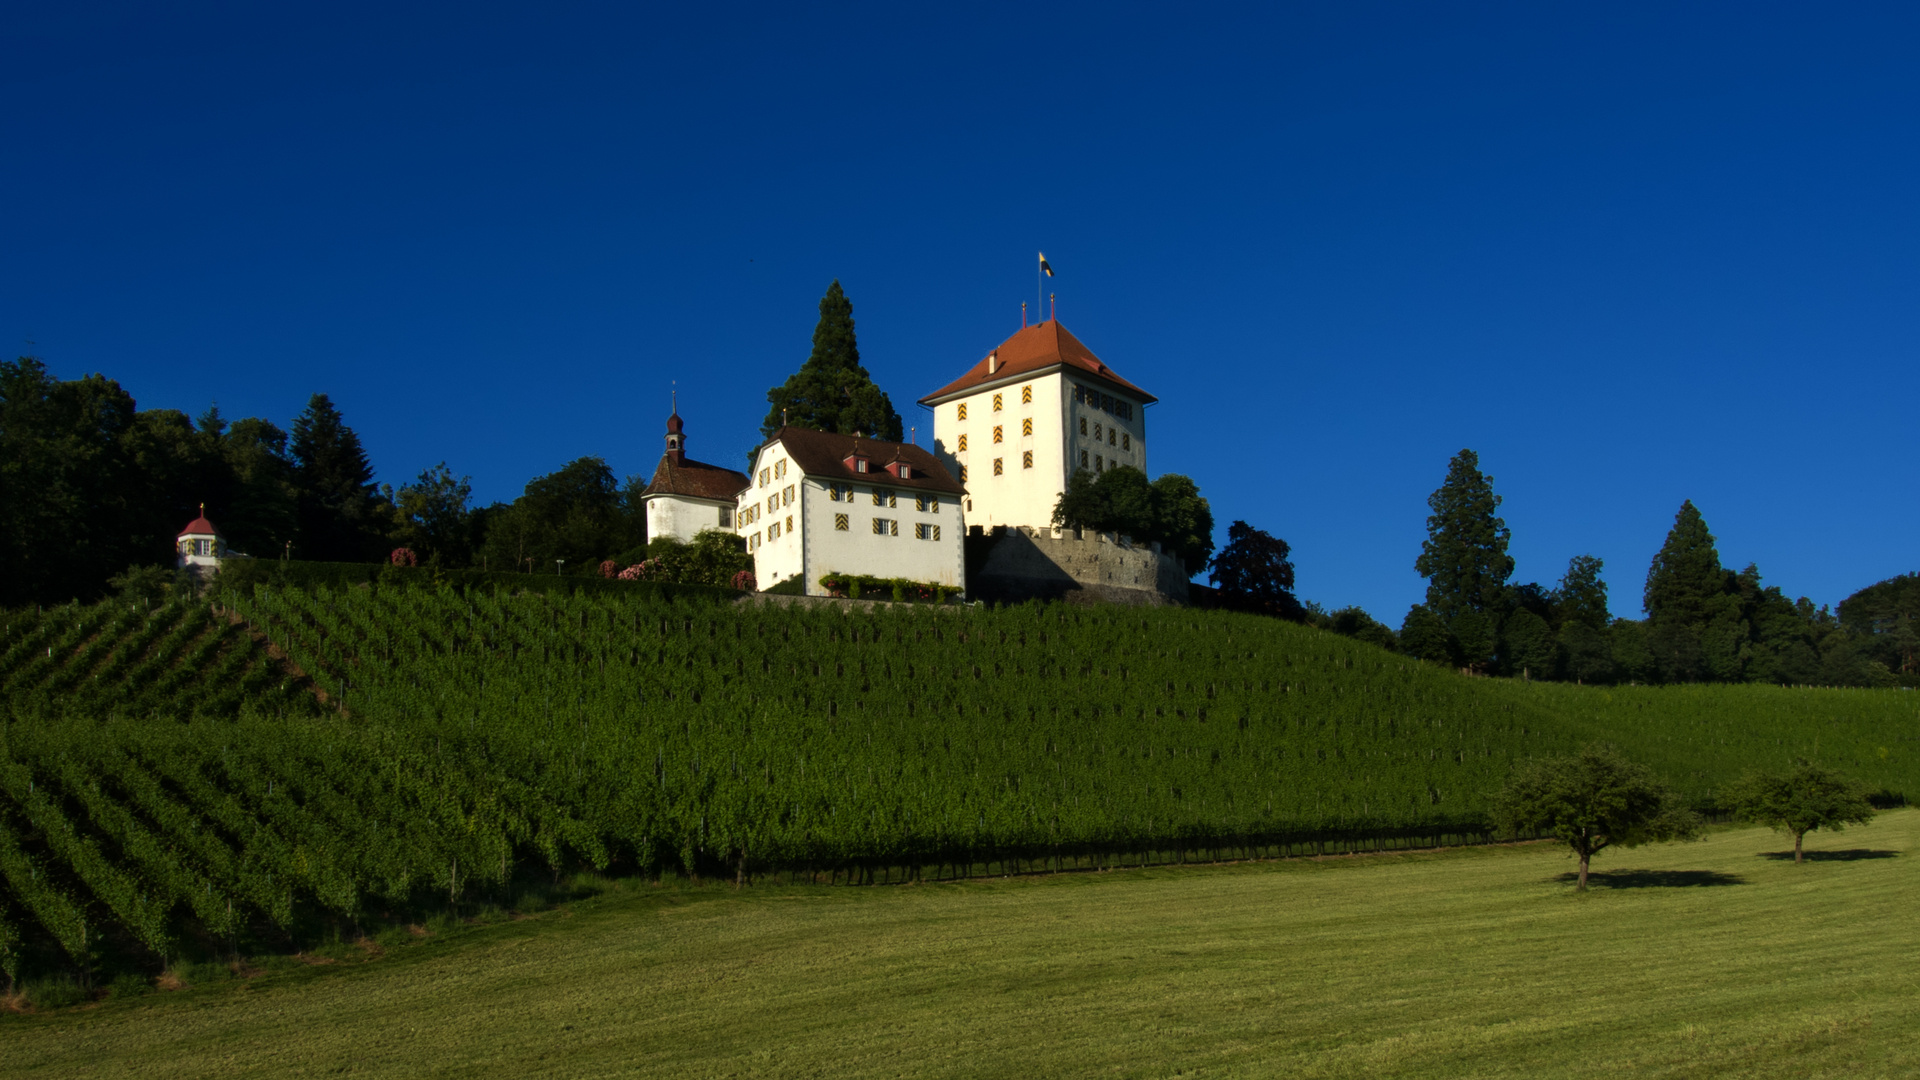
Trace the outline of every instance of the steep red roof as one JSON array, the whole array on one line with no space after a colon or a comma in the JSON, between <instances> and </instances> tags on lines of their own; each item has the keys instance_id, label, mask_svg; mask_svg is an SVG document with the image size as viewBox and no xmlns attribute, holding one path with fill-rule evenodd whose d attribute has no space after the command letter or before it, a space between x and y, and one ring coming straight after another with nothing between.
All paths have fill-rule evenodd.
<instances>
[{"instance_id":1,"label":"steep red roof","mask_svg":"<svg viewBox=\"0 0 1920 1080\"><path fill-rule=\"evenodd\" d=\"M662 457L650 484L643 492L643 498L655 495L677 495L695 498L732 502L737 494L749 485L748 477L741 472L684 458L678 466L673 463L670 454Z\"/></svg>"},{"instance_id":2,"label":"steep red roof","mask_svg":"<svg viewBox=\"0 0 1920 1080\"><path fill-rule=\"evenodd\" d=\"M218 531L212 523L203 515L188 524L177 536L177 538L193 535L219 535Z\"/></svg>"},{"instance_id":3,"label":"steep red roof","mask_svg":"<svg viewBox=\"0 0 1920 1080\"><path fill-rule=\"evenodd\" d=\"M868 484L900 489L965 494L965 489L928 450L911 444L899 444L860 436L842 435L788 426L778 430L765 446L779 441L803 473L812 478ZM885 467L896 460L910 467L912 475L906 478L897 477L885 471ZM846 463L856 453L870 462L870 472L860 473Z\"/></svg>"},{"instance_id":4,"label":"steep red roof","mask_svg":"<svg viewBox=\"0 0 1920 1080\"><path fill-rule=\"evenodd\" d=\"M928 406L973 392L988 385L1016 381L1059 367L1065 367L1077 375L1105 381L1137 398L1143 405L1157 401L1155 397L1121 377L1094 355L1087 347L1054 319L1021 329L957 380L918 400ZM989 372L990 362L997 356L998 363L994 371Z\"/></svg>"}]
</instances>

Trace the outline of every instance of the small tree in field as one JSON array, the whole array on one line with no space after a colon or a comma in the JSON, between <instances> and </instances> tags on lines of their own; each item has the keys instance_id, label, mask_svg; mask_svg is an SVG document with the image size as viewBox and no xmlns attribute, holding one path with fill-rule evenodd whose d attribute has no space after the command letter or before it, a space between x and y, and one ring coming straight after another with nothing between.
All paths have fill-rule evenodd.
<instances>
[{"instance_id":1,"label":"small tree in field","mask_svg":"<svg viewBox=\"0 0 1920 1080\"><path fill-rule=\"evenodd\" d=\"M1862 787L1840 774L1799 758L1788 774L1749 774L1721 794L1737 818L1768 826L1793 835L1795 864L1803 861L1803 838L1807 832L1822 829L1838 831L1848 824L1867 824L1875 813Z\"/></svg>"},{"instance_id":2,"label":"small tree in field","mask_svg":"<svg viewBox=\"0 0 1920 1080\"><path fill-rule=\"evenodd\" d=\"M1607 847L1633 847L1645 842L1686 839L1698 834L1698 817L1684 807L1645 767L1627 760L1609 747L1589 746L1576 757L1543 759L1518 765L1495 803L1495 819L1503 829L1514 832L1545 831L1567 843L1579 860L1578 890L1586 891L1591 857Z\"/></svg>"}]
</instances>

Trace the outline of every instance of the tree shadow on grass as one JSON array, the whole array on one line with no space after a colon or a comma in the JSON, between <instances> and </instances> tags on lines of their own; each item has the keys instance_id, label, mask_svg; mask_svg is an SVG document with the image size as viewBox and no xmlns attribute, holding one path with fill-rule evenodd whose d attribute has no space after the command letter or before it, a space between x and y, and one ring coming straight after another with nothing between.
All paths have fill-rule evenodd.
<instances>
[{"instance_id":1,"label":"tree shadow on grass","mask_svg":"<svg viewBox=\"0 0 1920 1080\"><path fill-rule=\"evenodd\" d=\"M1594 871L1589 873L1589 887L1615 889L1646 888L1679 888L1740 885L1747 882L1741 875L1707 870L1642 870ZM1578 873L1569 872L1555 876L1555 880L1567 883L1578 882Z\"/></svg>"},{"instance_id":2,"label":"tree shadow on grass","mask_svg":"<svg viewBox=\"0 0 1920 1080\"><path fill-rule=\"evenodd\" d=\"M1841 850L1804 851L1804 860L1810 862L1846 862L1876 859L1887 859L1899 857L1902 853L1898 851L1881 849L1845 849ZM1761 852L1758 857L1779 861L1792 861L1795 855L1792 851Z\"/></svg>"}]
</instances>

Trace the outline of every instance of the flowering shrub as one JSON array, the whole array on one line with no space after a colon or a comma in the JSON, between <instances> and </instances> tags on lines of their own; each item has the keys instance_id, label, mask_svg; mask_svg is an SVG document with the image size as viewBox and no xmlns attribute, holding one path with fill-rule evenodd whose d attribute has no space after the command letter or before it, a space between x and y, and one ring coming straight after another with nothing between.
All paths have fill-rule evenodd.
<instances>
[{"instance_id":1,"label":"flowering shrub","mask_svg":"<svg viewBox=\"0 0 1920 1080\"><path fill-rule=\"evenodd\" d=\"M610 579L614 578L620 569L615 561L610 558L601 562L599 569L600 577Z\"/></svg>"},{"instance_id":2,"label":"flowering shrub","mask_svg":"<svg viewBox=\"0 0 1920 1080\"><path fill-rule=\"evenodd\" d=\"M393 549L390 555L390 561L393 566L400 566L413 567L419 565L416 553L410 548L404 546Z\"/></svg>"},{"instance_id":3,"label":"flowering shrub","mask_svg":"<svg viewBox=\"0 0 1920 1080\"><path fill-rule=\"evenodd\" d=\"M756 578L753 572L749 570L742 570L733 575L732 582L732 587L739 590L751 592L757 590Z\"/></svg>"},{"instance_id":4,"label":"flowering shrub","mask_svg":"<svg viewBox=\"0 0 1920 1080\"><path fill-rule=\"evenodd\" d=\"M648 559L628 567L617 575L620 580L633 581L662 581L670 579L665 566L660 559Z\"/></svg>"}]
</instances>

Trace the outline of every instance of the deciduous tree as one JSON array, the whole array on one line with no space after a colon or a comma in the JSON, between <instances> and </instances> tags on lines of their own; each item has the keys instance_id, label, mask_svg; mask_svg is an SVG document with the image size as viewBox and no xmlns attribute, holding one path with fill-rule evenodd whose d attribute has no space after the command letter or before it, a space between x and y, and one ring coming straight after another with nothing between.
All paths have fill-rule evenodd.
<instances>
[{"instance_id":1,"label":"deciduous tree","mask_svg":"<svg viewBox=\"0 0 1920 1080\"><path fill-rule=\"evenodd\" d=\"M1295 571L1290 559L1290 546L1283 540L1242 521L1234 521L1229 526L1227 543L1213 560L1209 581L1219 589L1223 599L1236 606L1254 608L1298 620L1305 614L1294 593Z\"/></svg>"},{"instance_id":2,"label":"deciduous tree","mask_svg":"<svg viewBox=\"0 0 1920 1080\"><path fill-rule=\"evenodd\" d=\"M1767 826L1793 835L1795 863L1802 863L1804 834L1821 829L1838 831L1848 824L1867 824L1875 813L1863 787L1843 775L1799 758L1786 773L1750 773L1721 793L1722 800L1737 818Z\"/></svg>"},{"instance_id":3,"label":"deciduous tree","mask_svg":"<svg viewBox=\"0 0 1920 1080\"><path fill-rule=\"evenodd\" d=\"M1652 841L1687 839L1697 834L1700 820L1645 768L1624 758L1610 748L1594 744L1573 757L1540 759L1517 765L1494 805L1495 820L1507 832L1546 832L1566 842L1579 861L1578 889L1586 891L1591 857L1609 847L1630 847Z\"/></svg>"}]
</instances>

